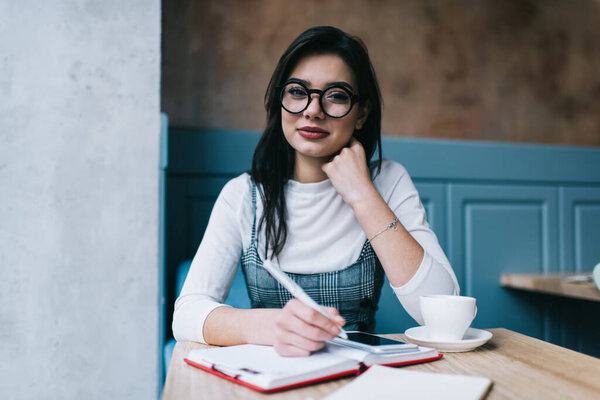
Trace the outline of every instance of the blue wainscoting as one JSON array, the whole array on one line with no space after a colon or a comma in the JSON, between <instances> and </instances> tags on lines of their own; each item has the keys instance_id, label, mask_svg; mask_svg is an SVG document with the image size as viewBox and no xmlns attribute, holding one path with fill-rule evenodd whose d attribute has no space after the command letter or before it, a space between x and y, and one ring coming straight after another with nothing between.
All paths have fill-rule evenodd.
<instances>
[{"instance_id":1,"label":"blue wainscoting","mask_svg":"<svg viewBox=\"0 0 600 400\"><path fill-rule=\"evenodd\" d=\"M599 357L600 303L566 299L502 288L499 283L501 273L523 273L589 271L600 259L600 149L538 145L526 145L457 141L384 138L383 156L400 162L408 169L419 191L431 225L454 268L463 294L477 297L479 313L473 325L481 328L504 327ZM162 338L169 339L173 305L176 294L176 271L179 264L193 257L204 231L215 199L226 181L250 168L253 150L259 138L259 132L170 128L163 138L164 204L162 319ZM401 332L416 324L403 310L386 282L377 313L377 333ZM245 294L242 280L231 289Z\"/></svg>"}]
</instances>

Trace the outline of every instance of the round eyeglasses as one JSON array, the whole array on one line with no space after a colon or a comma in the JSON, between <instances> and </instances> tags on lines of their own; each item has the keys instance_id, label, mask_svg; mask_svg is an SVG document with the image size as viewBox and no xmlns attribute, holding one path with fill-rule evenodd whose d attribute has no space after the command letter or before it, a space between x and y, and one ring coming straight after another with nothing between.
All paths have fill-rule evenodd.
<instances>
[{"instance_id":1,"label":"round eyeglasses","mask_svg":"<svg viewBox=\"0 0 600 400\"><path fill-rule=\"evenodd\" d=\"M280 99L282 107L288 112L294 114L300 113L307 109L312 99L312 93L319 94L319 103L321 108L326 115L333 118L341 118L347 115L358 100L359 96L353 94L350 89L339 84L334 84L327 87L323 90L313 89L308 89L302 81L292 79L280 86L281 90Z\"/></svg>"}]
</instances>

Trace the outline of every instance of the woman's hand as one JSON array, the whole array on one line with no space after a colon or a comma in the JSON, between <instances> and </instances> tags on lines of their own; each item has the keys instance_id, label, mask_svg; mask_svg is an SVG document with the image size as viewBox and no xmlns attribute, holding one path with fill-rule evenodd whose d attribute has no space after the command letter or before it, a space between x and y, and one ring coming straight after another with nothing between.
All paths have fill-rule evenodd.
<instances>
[{"instance_id":1,"label":"woman's hand","mask_svg":"<svg viewBox=\"0 0 600 400\"><path fill-rule=\"evenodd\" d=\"M330 319L296 299L291 299L281 311L276 322L274 347L278 354L285 356L307 356L316 351L324 347L326 341L330 340L337 336L340 332L339 326L343 326L346 322L335 308L327 307L323 307L330 316Z\"/></svg>"},{"instance_id":2,"label":"woman's hand","mask_svg":"<svg viewBox=\"0 0 600 400\"><path fill-rule=\"evenodd\" d=\"M373 194L378 194L371 181L369 169L367 165L364 149L360 142L353 137L350 142L348 147L343 148L331 161L323 165L322 169L327 175L331 182L346 204L353 208L356 203L367 196Z\"/></svg>"}]
</instances>

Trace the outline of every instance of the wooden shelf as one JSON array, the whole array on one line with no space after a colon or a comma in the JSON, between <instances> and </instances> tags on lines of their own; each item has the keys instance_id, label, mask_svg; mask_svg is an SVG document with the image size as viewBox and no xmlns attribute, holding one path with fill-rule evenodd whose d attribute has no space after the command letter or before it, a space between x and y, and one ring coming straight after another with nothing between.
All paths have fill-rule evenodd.
<instances>
[{"instance_id":1,"label":"wooden shelf","mask_svg":"<svg viewBox=\"0 0 600 400\"><path fill-rule=\"evenodd\" d=\"M505 287L536 292L566 297L582 299L594 301L600 301L600 292L593 282L574 282L568 281L568 278L577 275L582 275L581 273L575 274L502 274L500 280L501 285Z\"/></svg>"}]
</instances>

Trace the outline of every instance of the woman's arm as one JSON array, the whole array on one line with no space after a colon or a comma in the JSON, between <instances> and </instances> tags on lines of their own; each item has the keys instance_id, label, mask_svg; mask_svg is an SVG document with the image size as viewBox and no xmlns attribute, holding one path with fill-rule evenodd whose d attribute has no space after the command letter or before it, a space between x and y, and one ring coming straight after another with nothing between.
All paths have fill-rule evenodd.
<instances>
[{"instance_id":1,"label":"woman's arm","mask_svg":"<svg viewBox=\"0 0 600 400\"><path fill-rule=\"evenodd\" d=\"M210 218L202 240L195 255L181 292L175 303L172 328L174 336L177 340L188 340L206 343L204 336L204 324L207 316L218 308L224 308L223 303L231 287L239 262L242 246L242 226L247 222L248 214L241 206L244 201L250 202L248 186L249 178L243 175L228 182L219 195L212 210Z\"/></svg>"},{"instance_id":2,"label":"woman's arm","mask_svg":"<svg viewBox=\"0 0 600 400\"><path fill-rule=\"evenodd\" d=\"M342 198L352 208L359 223L369 239L378 233L394 220L396 216L376 189L371 180L363 147L357 140L353 138L349 147L344 148L332 161L324 165L323 169ZM424 255L424 251L420 244L414 239L401 223L396 223L396 229L389 229L373 238L371 244L381 263L390 282L394 286L401 286L408 282L416 272L420 265Z\"/></svg>"},{"instance_id":3,"label":"woman's arm","mask_svg":"<svg viewBox=\"0 0 600 400\"><path fill-rule=\"evenodd\" d=\"M324 347L326 341L330 340L339 334L340 330L337 324L344 325L345 321L334 308L324 307L332 319L326 318L321 314L296 299L293 299L287 303L283 309L255 309L245 310L228 307L220 307L213 310L206 319L204 326L204 336L207 343L218 345L233 345L247 343L273 345L278 353L285 356L305 356Z\"/></svg>"},{"instance_id":4,"label":"woman's arm","mask_svg":"<svg viewBox=\"0 0 600 400\"><path fill-rule=\"evenodd\" d=\"M411 180L402 168L392 182L388 182L393 188L386 199L382 198L371 180L362 145L354 138L349 147L344 149L329 163L323 166L323 170L328 175L339 194L352 209L367 238L372 239L371 244L379 259L394 290L411 315L416 316L414 306L407 307L404 300L412 293L422 293L419 289L434 290L429 293L458 293L458 286L452 270L434 234L427 225L425 213ZM388 229L379 234L387 225L394 221L397 216L399 220L395 225L396 229ZM430 283L439 279L440 285Z\"/></svg>"},{"instance_id":5,"label":"woman's arm","mask_svg":"<svg viewBox=\"0 0 600 400\"><path fill-rule=\"evenodd\" d=\"M173 320L173 331L175 339L195 341L217 345L231 345L247 343L274 345L279 354L290 356L304 356L323 347L325 342L336 336L340 331L338 325L344 325L345 321L335 309L325 307L332 319L327 318L296 300L289 301L283 309L236 309L222 304L228 293L235 275L243 245L242 235L249 230L253 216L250 210L250 196L246 189L249 185L248 178L239 177L225 186L215 204L204 236L192 263L181 293L176 302Z\"/></svg>"}]
</instances>

